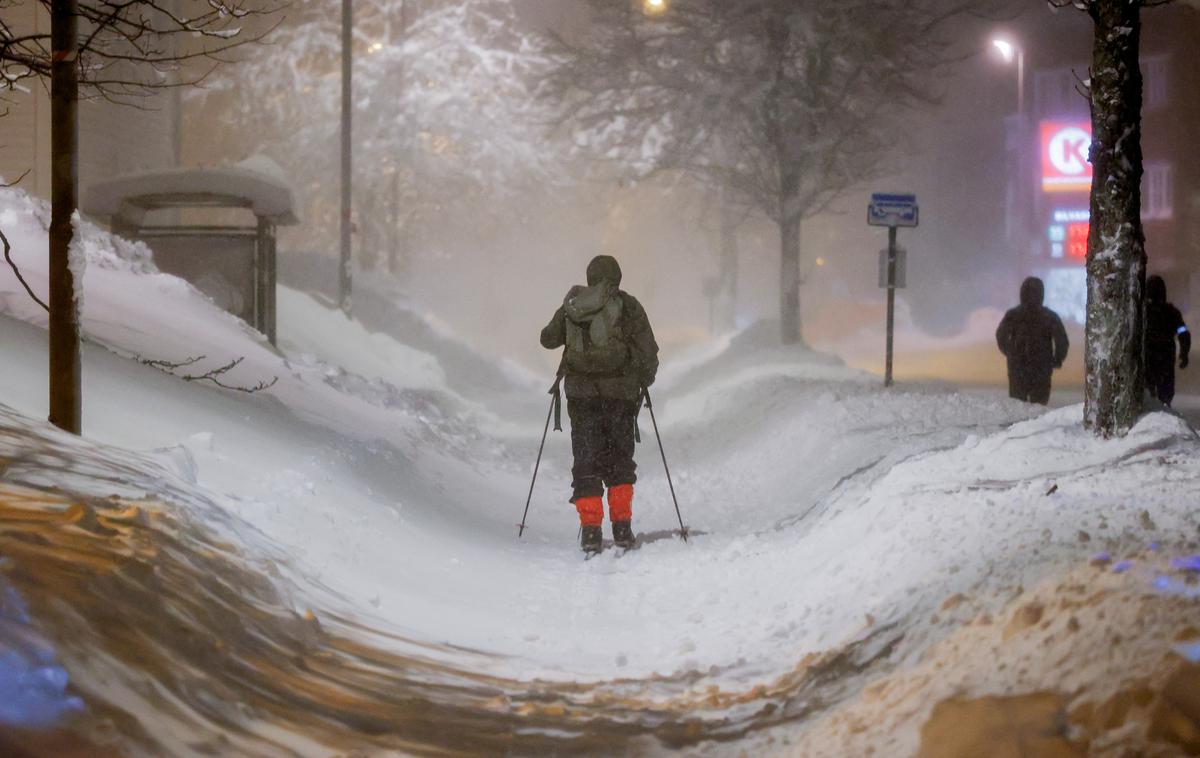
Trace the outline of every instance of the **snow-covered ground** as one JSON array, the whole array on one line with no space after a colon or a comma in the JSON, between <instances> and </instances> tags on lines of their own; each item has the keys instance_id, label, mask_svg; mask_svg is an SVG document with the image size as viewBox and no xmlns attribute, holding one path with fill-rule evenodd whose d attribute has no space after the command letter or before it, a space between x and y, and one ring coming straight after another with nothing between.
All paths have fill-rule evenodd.
<instances>
[{"instance_id":1,"label":"snow-covered ground","mask_svg":"<svg viewBox=\"0 0 1200 758\"><path fill-rule=\"evenodd\" d=\"M178 279L155 272L140 249L90 228L85 233L84 435L119 461L122 449L144 451L172 482L156 495L187 490L186 502L213 504L190 515L249 557L268 564L296 612L353 621L368 644L434 660L447 671L492 677L502 690L574 692L572 706L553 713L565 745L589 712L619 701L701 724L692 732L657 732L669 745L694 744L743 722L789 731L803 728L793 705L812 661L843 652L859 664L817 697L831 707L871 677L911 664L952 631L935 613L948 595L969 594L980 609L1003 607L1013 590L1050 578L1096 553L1157 542L1181 555L1199 527L1200 442L1182 418L1151 413L1124 439L1099 442L1081 429L1078 406L1047 412L1008 400L917 384L884 392L877 378L818 353L774 347L769 327L754 328L666 368L653 394L690 541L683 543L648 419L644 419L635 525L644 537L640 550L583 561L576 543L577 517L568 502L569 446L566 435L551 434L523 540L516 535L548 400L542 385L486 355L477 360L492 371L463 382L427 330L418 350L402 333L374 334L301 292L280 290L280 351ZM10 276L0 277L1 379L14 447L39 445L45 402L45 316ZM31 286L44 292L45 211L16 190L0 190L0 223ZM205 356L180 374L244 359L224 380L246 386L278 378L268 390L248 395L170 376L133 358L176 361ZM63 665L87 692L99 687L67 659ZM462 356L462 345L445 334L446 355ZM526 712L512 707L515 735Z\"/></svg>"}]
</instances>

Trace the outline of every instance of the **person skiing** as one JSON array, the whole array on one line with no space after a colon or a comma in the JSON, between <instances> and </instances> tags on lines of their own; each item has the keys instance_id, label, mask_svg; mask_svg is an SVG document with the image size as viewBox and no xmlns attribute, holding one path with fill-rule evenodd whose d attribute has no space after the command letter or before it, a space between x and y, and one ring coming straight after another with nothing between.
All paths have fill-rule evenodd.
<instances>
[{"instance_id":1,"label":"person skiing","mask_svg":"<svg viewBox=\"0 0 1200 758\"><path fill-rule=\"evenodd\" d=\"M1156 275L1149 278L1146 283L1145 372L1147 387L1156 398L1169 408L1175 395L1175 376L1176 340L1179 346L1179 369L1186 369L1189 363L1191 337L1179 310L1167 300L1166 286L1162 277Z\"/></svg>"},{"instance_id":2,"label":"person skiing","mask_svg":"<svg viewBox=\"0 0 1200 758\"><path fill-rule=\"evenodd\" d=\"M1022 284L1020 291L1020 305L1009 310L1002 319L996 332L996 340L1000 351L1007 359L1009 386L1009 396L1022 401L1047 405L1051 390L1051 377L1054 369L1061 368L1069 350L1069 341L1061 319L1055 312L1044 306L1044 284L1039 277L1027 277Z\"/></svg>"},{"instance_id":3,"label":"person skiing","mask_svg":"<svg viewBox=\"0 0 1200 758\"><path fill-rule=\"evenodd\" d=\"M565 348L559 376L564 378L574 460L571 502L575 505L581 524L581 548L589 554L602 550L603 498L606 486L614 544L626 548L633 547L632 508L636 470L634 456L638 414L644 390L654 383L659 363L658 348L646 312L637 299L619 288L623 274L615 257L600 254L586 268L587 287L573 286L541 334L541 345L547 349Z\"/></svg>"}]
</instances>

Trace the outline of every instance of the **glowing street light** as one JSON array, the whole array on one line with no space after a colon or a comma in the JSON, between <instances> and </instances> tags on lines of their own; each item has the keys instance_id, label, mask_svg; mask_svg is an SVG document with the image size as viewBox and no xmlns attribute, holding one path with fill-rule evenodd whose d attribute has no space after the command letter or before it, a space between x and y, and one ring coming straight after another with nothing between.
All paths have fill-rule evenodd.
<instances>
[{"instance_id":1,"label":"glowing street light","mask_svg":"<svg viewBox=\"0 0 1200 758\"><path fill-rule=\"evenodd\" d=\"M669 0L643 0L643 12L647 15L660 15L666 12L668 9Z\"/></svg>"},{"instance_id":2,"label":"glowing street light","mask_svg":"<svg viewBox=\"0 0 1200 758\"><path fill-rule=\"evenodd\" d=\"M1010 66L1015 59L1017 66L1018 92L1018 116L1024 116L1024 54L1021 48L1008 39L998 37L991 40L992 44L1005 64Z\"/></svg>"},{"instance_id":3,"label":"glowing street light","mask_svg":"<svg viewBox=\"0 0 1200 758\"><path fill-rule=\"evenodd\" d=\"M993 45L998 51L1005 63L1012 63L1016 50L1015 46L1009 41L1001 39L995 39L991 41Z\"/></svg>"}]
</instances>

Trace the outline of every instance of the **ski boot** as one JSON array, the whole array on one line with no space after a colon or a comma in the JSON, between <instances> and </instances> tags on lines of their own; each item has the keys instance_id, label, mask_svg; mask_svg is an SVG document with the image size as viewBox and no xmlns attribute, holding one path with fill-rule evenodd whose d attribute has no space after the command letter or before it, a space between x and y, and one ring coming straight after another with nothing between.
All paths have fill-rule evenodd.
<instances>
[{"instance_id":1,"label":"ski boot","mask_svg":"<svg viewBox=\"0 0 1200 758\"><path fill-rule=\"evenodd\" d=\"M600 526L585 526L581 527L581 549L586 553L590 555L597 554L602 551L602 530Z\"/></svg>"},{"instance_id":2,"label":"ski boot","mask_svg":"<svg viewBox=\"0 0 1200 758\"><path fill-rule=\"evenodd\" d=\"M630 521L612 521L612 532L614 544L619 547L625 549L630 549L635 546L636 540Z\"/></svg>"}]
</instances>

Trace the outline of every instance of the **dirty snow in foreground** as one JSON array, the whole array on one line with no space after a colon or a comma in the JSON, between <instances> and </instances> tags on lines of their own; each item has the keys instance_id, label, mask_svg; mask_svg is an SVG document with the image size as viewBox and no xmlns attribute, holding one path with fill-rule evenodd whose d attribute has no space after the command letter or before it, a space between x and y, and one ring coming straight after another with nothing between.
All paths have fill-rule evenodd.
<instances>
[{"instance_id":1,"label":"dirty snow in foreground","mask_svg":"<svg viewBox=\"0 0 1200 758\"><path fill-rule=\"evenodd\" d=\"M1046 413L1016 402L915 385L884 392L877 379L817 353L770 347L770 328L756 327L670 371L655 389L659 420L691 542L674 538L675 515L646 417L634 522L646 543L636 552L583 561L576 544L577 519L569 503L569 437L552 434L530 513L531 532L515 538L544 416L545 387L496 367L496 390L467 397L449 387L437 349L417 351L401 333L370 334L298 292L280 294L281 354L179 279L154 272L137 250L92 230L85 284L85 431L94 440L139 450L170 449L162 457L227 510L277 543L292 559L281 571L298 586L297 607L336 609L413 640L451 644L491 654L470 664L511 678L594 681L700 671L708 676L680 687L749 687L789 672L808 653L833 649L888 624L906 632L893 660L906 661L944 632L928 619L945 596L962 591L985 599L1087 558L1099 546L1132 535L1169 542L1197 534L1200 466L1196 436L1182 420L1166 414L1150 414L1124 439L1099 442L1081 429L1079 406ZM6 404L33 418L45 417L45 317L10 276L0 279L0 309L5 314L0 379ZM0 221L13 243L15 257L35 290L45 291L44 218L22 192L2 190ZM134 356L178 361L198 354L210 367L243 357L230 379L246 385L279 377L267 392L247 396L179 380L129 359ZM237 521L218 525L238 541Z\"/></svg>"}]
</instances>

